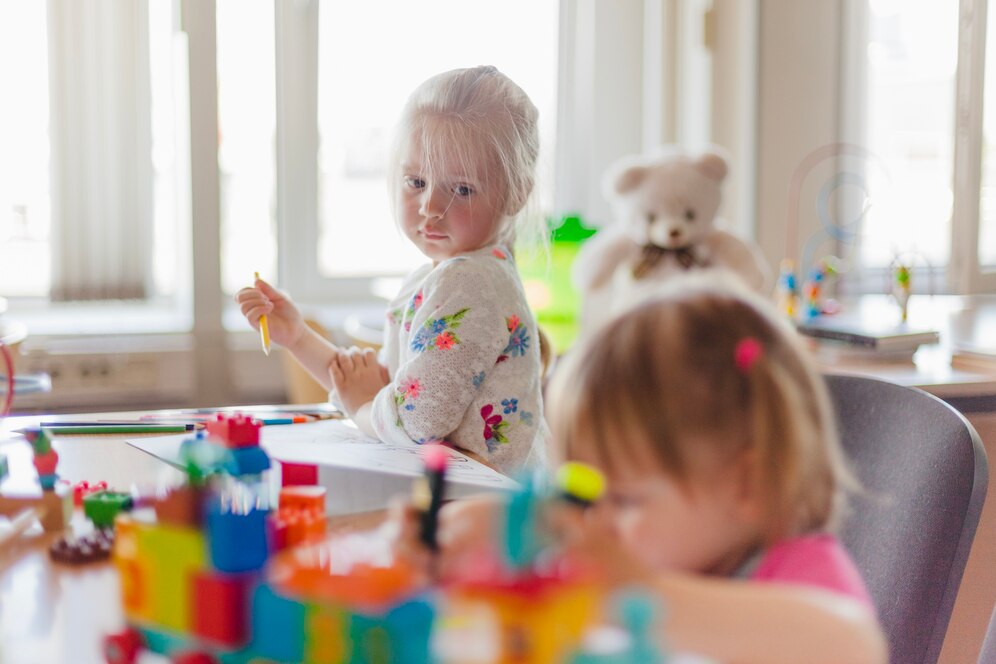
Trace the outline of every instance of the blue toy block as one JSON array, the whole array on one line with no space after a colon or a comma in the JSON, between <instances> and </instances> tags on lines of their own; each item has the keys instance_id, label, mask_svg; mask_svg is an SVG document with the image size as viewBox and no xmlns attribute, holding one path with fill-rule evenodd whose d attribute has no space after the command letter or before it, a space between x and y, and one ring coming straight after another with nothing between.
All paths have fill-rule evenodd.
<instances>
[{"instance_id":1,"label":"blue toy block","mask_svg":"<svg viewBox=\"0 0 996 664\"><path fill-rule=\"evenodd\" d=\"M39 475L39 480L42 490L52 490L59 478L59 474L47 474L43 475Z\"/></svg>"},{"instance_id":2,"label":"blue toy block","mask_svg":"<svg viewBox=\"0 0 996 664\"><path fill-rule=\"evenodd\" d=\"M300 662L304 660L305 605L277 594L267 584L261 584L253 594L252 608L253 636L251 650L259 657L280 662Z\"/></svg>"},{"instance_id":3,"label":"blue toy block","mask_svg":"<svg viewBox=\"0 0 996 664\"><path fill-rule=\"evenodd\" d=\"M209 552L212 565L216 570L229 573L256 571L262 568L268 557L266 518L269 512L251 507L244 513L223 510L218 498L213 498L208 504L206 511L206 520Z\"/></svg>"},{"instance_id":4,"label":"blue toy block","mask_svg":"<svg viewBox=\"0 0 996 664\"><path fill-rule=\"evenodd\" d=\"M230 449L225 461L224 468L226 472L237 477L247 475L258 475L271 467L270 459L262 447L243 447Z\"/></svg>"}]
</instances>

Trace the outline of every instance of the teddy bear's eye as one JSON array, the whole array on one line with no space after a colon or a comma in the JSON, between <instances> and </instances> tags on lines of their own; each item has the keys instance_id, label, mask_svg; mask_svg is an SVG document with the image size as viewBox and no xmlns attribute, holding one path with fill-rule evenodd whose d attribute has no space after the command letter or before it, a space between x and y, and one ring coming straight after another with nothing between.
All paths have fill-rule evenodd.
<instances>
[{"instance_id":1,"label":"teddy bear's eye","mask_svg":"<svg viewBox=\"0 0 996 664\"><path fill-rule=\"evenodd\" d=\"M689 221L693 221L694 220L696 215L694 210L690 209L686 209L684 213L684 218Z\"/></svg>"},{"instance_id":2,"label":"teddy bear's eye","mask_svg":"<svg viewBox=\"0 0 996 664\"><path fill-rule=\"evenodd\" d=\"M656 218L655 214L651 212L647 212L649 213L646 213L646 220L648 224L653 224Z\"/></svg>"}]
</instances>

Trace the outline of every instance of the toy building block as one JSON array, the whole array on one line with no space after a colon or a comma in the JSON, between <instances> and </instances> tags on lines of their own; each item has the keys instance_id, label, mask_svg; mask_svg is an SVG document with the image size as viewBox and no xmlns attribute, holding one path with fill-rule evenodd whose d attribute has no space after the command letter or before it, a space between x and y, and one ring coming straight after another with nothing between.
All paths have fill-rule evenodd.
<instances>
[{"instance_id":1,"label":"toy building block","mask_svg":"<svg viewBox=\"0 0 996 664\"><path fill-rule=\"evenodd\" d=\"M348 660L349 664L364 664L368 662L389 662L393 664L419 664L432 661L430 654L430 638L435 612L431 604L424 600L416 599L397 606L382 615L367 615L356 613L351 615L349 623L350 656Z\"/></svg>"},{"instance_id":2,"label":"toy building block","mask_svg":"<svg viewBox=\"0 0 996 664\"><path fill-rule=\"evenodd\" d=\"M318 466L311 464L295 463L280 461L281 477L281 486L304 485L316 485L318 482Z\"/></svg>"},{"instance_id":3,"label":"toy building block","mask_svg":"<svg viewBox=\"0 0 996 664\"><path fill-rule=\"evenodd\" d=\"M252 618L253 635L251 650L260 657L279 662L304 662L305 606L298 602L278 593L269 585L265 583L258 586L252 596Z\"/></svg>"},{"instance_id":4,"label":"toy building block","mask_svg":"<svg viewBox=\"0 0 996 664\"><path fill-rule=\"evenodd\" d=\"M322 603L307 603L305 616L304 651L305 662L346 662L351 646L348 637L348 622L351 615L342 606Z\"/></svg>"},{"instance_id":5,"label":"toy building block","mask_svg":"<svg viewBox=\"0 0 996 664\"><path fill-rule=\"evenodd\" d=\"M231 648L242 647L248 641L250 616L249 603L252 587L256 576L244 574L231 575L206 571L202 571L192 575L192 632L205 640Z\"/></svg>"},{"instance_id":6,"label":"toy building block","mask_svg":"<svg viewBox=\"0 0 996 664\"><path fill-rule=\"evenodd\" d=\"M108 486L105 481L100 481L91 485L88 481L82 480L73 485L73 502L76 507L81 507L83 504L83 498L88 495L101 491L107 490Z\"/></svg>"},{"instance_id":7,"label":"toy building block","mask_svg":"<svg viewBox=\"0 0 996 664\"><path fill-rule=\"evenodd\" d=\"M156 499L153 503L158 521L162 523L169 523L179 526L198 527L203 523L205 494L203 487L192 485L185 485L170 490L164 497Z\"/></svg>"},{"instance_id":8,"label":"toy building block","mask_svg":"<svg viewBox=\"0 0 996 664\"><path fill-rule=\"evenodd\" d=\"M295 486L284 486L281 490L279 496L279 506L280 510L286 509L304 511L313 511L325 515L326 488L319 486Z\"/></svg>"},{"instance_id":9,"label":"toy building block","mask_svg":"<svg viewBox=\"0 0 996 664\"><path fill-rule=\"evenodd\" d=\"M267 516L269 512L250 506L246 510L236 509L238 506L223 503L219 497L211 497L208 502L206 513L206 524L211 562L214 568L222 572L236 573L260 570L270 556L267 541Z\"/></svg>"},{"instance_id":10,"label":"toy building block","mask_svg":"<svg viewBox=\"0 0 996 664\"><path fill-rule=\"evenodd\" d=\"M137 556L149 561L144 568L147 578L143 580L151 598L151 619L166 628L187 633L191 626L191 576L207 568L206 547L203 533L197 529L174 526L170 524L139 524L137 531Z\"/></svg>"},{"instance_id":11,"label":"toy building block","mask_svg":"<svg viewBox=\"0 0 996 664\"><path fill-rule=\"evenodd\" d=\"M131 510L133 506L133 500L130 494L120 492L100 491L86 496L83 500L84 513L93 523L96 528L108 528L113 526L114 520L118 513Z\"/></svg>"},{"instance_id":12,"label":"toy building block","mask_svg":"<svg viewBox=\"0 0 996 664\"><path fill-rule=\"evenodd\" d=\"M259 445L259 433L262 425L259 421L241 414L229 416L219 414L214 421L208 421L206 425L208 436L228 448L236 448Z\"/></svg>"},{"instance_id":13,"label":"toy building block","mask_svg":"<svg viewBox=\"0 0 996 664\"><path fill-rule=\"evenodd\" d=\"M237 477L248 475L258 475L269 469L271 465L269 457L261 447L246 446L231 449L224 463L224 470L229 474Z\"/></svg>"},{"instance_id":14,"label":"toy building block","mask_svg":"<svg viewBox=\"0 0 996 664\"><path fill-rule=\"evenodd\" d=\"M9 473L9 468L8 461L6 455L0 454L0 483L4 480Z\"/></svg>"},{"instance_id":15,"label":"toy building block","mask_svg":"<svg viewBox=\"0 0 996 664\"><path fill-rule=\"evenodd\" d=\"M137 661L139 654L144 646L144 641L140 633L136 630L129 628L121 632L105 637L103 645L104 654L108 664L131 664Z\"/></svg>"},{"instance_id":16,"label":"toy building block","mask_svg":"<svg viewBox=\"0 0 996 664\"><path fill-rule=\"evenodd\" d=\"M663 663L667 661L665 654L657 644L654 635L654 627L658 619L657 600L645 593L630 591L623 593L617 600L619 620L630 636L630 644L627 661L631 664L642 664Z\"/></svg>"}]
</instances>

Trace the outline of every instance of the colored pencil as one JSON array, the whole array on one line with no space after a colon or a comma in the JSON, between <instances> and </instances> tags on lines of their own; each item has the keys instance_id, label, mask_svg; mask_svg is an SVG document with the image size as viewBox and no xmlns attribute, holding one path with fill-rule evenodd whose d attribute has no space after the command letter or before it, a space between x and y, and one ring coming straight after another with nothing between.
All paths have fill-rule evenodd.
<instances>
[{"instance_id":1,"label":"colored pencil","mask_svg":"<svg viewBox=\"0 0 996 664\"><path fill-rule=\"evenodd\" d=\"M264 313L259 320L259 328L261 336L262 347L265 354L268 356L270 352L270 339L267 316ZM258 271L254 274L256 282L260 279Z\"/></svg>"},{"instance_id":2,"label":"colored pencil","mask_svg":"<svg viewBox=\"0 0 996 664\"><path fill-rule=\"evenodd\" d=\"M129 425L99 424L82 426L43 426L42 428L54 435L84 435L119 434L166 433L185 433L193 430L186 425L162 425L150 424L146 425L140 424Z\"/></svg>"}]
</instances>

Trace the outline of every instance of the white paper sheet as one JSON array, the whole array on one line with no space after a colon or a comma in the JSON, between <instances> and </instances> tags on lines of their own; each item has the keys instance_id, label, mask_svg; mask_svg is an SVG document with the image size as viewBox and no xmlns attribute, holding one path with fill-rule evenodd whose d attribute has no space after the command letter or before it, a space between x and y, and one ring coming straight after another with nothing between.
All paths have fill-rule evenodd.
<instances>
[{"instance_id":1,"label":"white paper sheet","mask_svg":"<svg viewBox=\"0 0 996 664\"><path fill-rule=\"evenodd\" d=\"M319 482L328 489L327 509L332 515L385 508L393 496L409 493L412 479L422 474L423 468L419 446L390 445L365 435L348 421L329 420L303 424L264 426L261 430L261 445L274 460L319 465ZM449 450L450 457L447 468L447 497L455 498L485 491L510 490L517 486L513 480L455 450ZM184 440L191 438L189 434L159 437L145 437L128 441L131 445L176 466L180 465L179 447Z\"/></svg>"}]
</instances>

